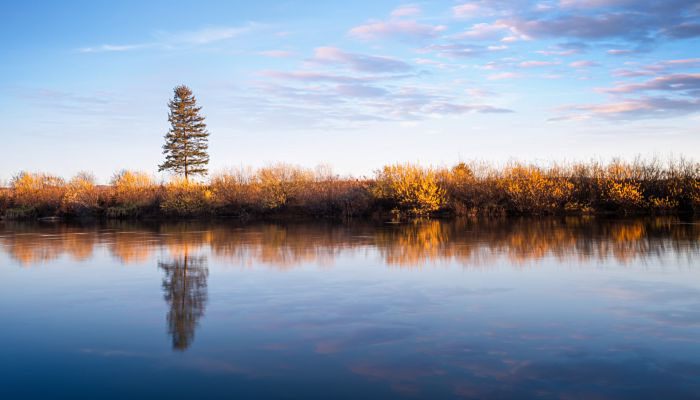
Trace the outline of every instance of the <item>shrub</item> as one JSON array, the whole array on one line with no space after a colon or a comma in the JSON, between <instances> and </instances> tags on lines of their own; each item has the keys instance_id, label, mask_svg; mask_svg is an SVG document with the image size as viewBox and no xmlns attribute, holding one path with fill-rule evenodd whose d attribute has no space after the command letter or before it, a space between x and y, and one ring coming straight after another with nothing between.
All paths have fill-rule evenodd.
<instances>
[{"instance_id":1,"label":"shrub","mask_svg":"<svg viewBox=\"0 0 700 400\"><path fill-rule=\"evenodd\" d=\"M500 173L491 166L483 163L473 163L469 165L460 162L450 170L442 172L441 185L446 189L453 211L458 215L475 215L479 213L490 215L501 215L505 213L505 193L499 185Z\"/></svg>"},{"instance_id":2,"label":"shrub","mask_svg":"<svg viewBox=\"0 0 700 400\"><path fill-rule=\"evenodd\" d=\"M112 176L111 185L113 202L117 205L129 207L143 207L153 205L157 198L157 187L150 175L143 172L123 170Z\"/></svg>"},{"instance_id":3,"label":"shrub","mask_svg":"<svg viewBox=\"0 0 700 400\"><path fill-rule=\"evenodd\" d=\"M34 209L41 215L54 212L60 207L65 190L65 183L62 178L42 173L35 173L21 172L12 179L11 185L14 205L22 209Z\"/></svg>"},{"instance_id":4,"label":"shrub","mask_svg":"<svg viewBox=\"0 0 700 400\"><path fill-rule=\"evenodd\" d=\"M212 202L217 207L238 210L255 205L255 199L259 197L258 190L258 186L254 184L255 177L250 169L240 169L238 170L232 170L214 175L211 179L210 185L213 198Z\"/></svg>"},{"instance_id":5,"label":"shrub","mask_svg":"<svg viewBox=\"0 0 700 400\"><path fill-rule=\"evenodd\" d=\"M93 212L97 210L99 206L100 194L95 184L95 179L93 175L82 171L68 182L62 202L62 208L64 212L71 214L81 214Z\"/></svg>"},{"instance_id":6,"label":"shrub","mask_svg":"<svg viewBox=\"0 0 700 400\"><path fill-rule=\"evenodd\" d=\"M212 199L212 193L206 186L199 183L181 179L176 179L166 185L161 205L161 209L168 214L183 216L191 216L203 214L208 210Z\"/></svg>"},{"instance_id":7,"label":"shrub","mask_svg":"<svg viewBox=\"0 0 700 400\"><path fill-rule=\"evenodd\" d=\"M1 217L10 206L12 195L11 197L11 192L9 188L1 187L0 188L0 215Z\"/></svg>"},{"instance_id":8,"label":"shrub","mask_svg":"<svg viewBox=\"0 0 700 400\"><path fill-rule=\"evenodd\" d=\"M602 193L604 201L619 211L628 212L642 208L645 204L641 189L641 185L637 182L632 180L626 181L622 181L609 178L602 183L603 192Z\"/></svg>"},{"instance_id":9,"label":"shrub","mask_svg":"<svg viewBox=\"0 0 700 400\"><path fill-rule=\"evenodd\" d=\"M313 182L313 173L308 170L286 164L278 164L273 166L262 168L257 171L255 182L258 188L261 202L266 209L275 209L282 208L292 203L299 198L303 188Z\"/></svg>"},{"instance_id":10,"label":"shrub","mask_svg":"<svg viewBox=\"0 0 700 400\"><path fill-rule=\"evenodd\" d=\"M565 209L566 204L572 200L573 184L555 171L551 171L549 176L538 167L517 165L507 168L501 183L505 191L508 201L514 210L520 213L530 212L535 214L550 213Z\"/></svg>"},{"instance_id":11,"label":"shrub","mask_svg":"<svg viewBox=\"0 0 700 400\"><path fill-rule=\"evenodd\" d=\"M376 195L381 198L388 199L396 204L402 209L416 216L425 216L440 209L445 203L446 195L444 189L439 186L437 173L432 169L424 169L418 166L410 164L397 164L386 166L376 174Z\"/></svg>"}]
</instances>

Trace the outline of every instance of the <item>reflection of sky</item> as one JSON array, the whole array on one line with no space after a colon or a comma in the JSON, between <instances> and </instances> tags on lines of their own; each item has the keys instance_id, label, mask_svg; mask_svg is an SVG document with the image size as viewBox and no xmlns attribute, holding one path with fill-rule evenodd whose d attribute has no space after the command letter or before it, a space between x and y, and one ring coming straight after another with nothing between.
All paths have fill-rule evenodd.
<instances>
[{"instance_id":1,"label":"reflection of sky","mask_svg":"<svg viewBox=\"0 0 700 400\"><path fill-rule=\"evenodd\" d=\"M700 271L673 256L673 246L665 246L661 257L639 258L645 262L621 262L615 258L568 261L553 255L529 259L525 267L507 257L493 257L492 262L473 269L454 259L433 266L401 268L386 264L383 250L366 244L357 249L349 246L334 254L330 266L324 258L303 260L292 268L270 268L270 264L232 265L230 259L215 256L209 246L199 246L196 255L208 258L208 303L196 329L196 339L184 353L172 351L166 327L167 305L163 298L158 261L170 259L182 248L159 244L143 259L126 267L106 243L96 245L89 257L77 260L68 253L28 266L7 255L7 240L0 254L0 317L4 323L0 335L0 398L14 398L21 394L69 393L79 382L86 398L121 383L110 392L115 399L130 393L202 397L202 393L276 398L291 394L301 398L418 396L434 398L519 398L537 396L544 398L692 398L700 389Z\"/></svg>"}]
</instances>

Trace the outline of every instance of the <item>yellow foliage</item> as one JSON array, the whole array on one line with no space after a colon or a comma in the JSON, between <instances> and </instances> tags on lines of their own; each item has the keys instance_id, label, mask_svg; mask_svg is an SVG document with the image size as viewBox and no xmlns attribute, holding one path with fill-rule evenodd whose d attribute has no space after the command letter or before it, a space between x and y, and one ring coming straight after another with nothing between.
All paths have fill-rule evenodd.
<instances>
[{"instance_id":1,"label":"yellow foliage","mask_svg":"<svg viewBox=\"0 0 700 400\"><path fill-rule=\"evenodd\" d=\"M651 196L649 200L649 204L653 210L664 211L669 211L674 209L679 206L679 202L676 200L668 196L659 198Z\"/></svg>"},{"instance_id":2,"label":"yellow foliage","mask_svg":"<svg viewBox=\"0 0 700 400\"><path fill-rule=\"evenodd\" d=\"M545 175L541 169L533 166L514 165L506 169L501 184L514 208L519 212L525 212L529 211L534 213L551 212L561 208L571 200L574 186L571 182L564 178L555 176L550 177Z\"/></svg>"},{"instance_id":3,"label":"yellow foliage","mask_svg":"<svg viewBox=\"0 0 700 400\"><path fill-rule=\"evenodd\" d=\"M163 198L161 205L161 209L167 213L186 216L200 214L207 210L213 196L211 191L204 185L183 179L176 179L167 184L165 187Z\"/></svg>"},{"instance_id":4,"label":"yellow foliage","mask_svg":"<svg viewBox=\"0 0 700 400\"><path fill-rule=\"evenodd\" d=\"M157 193L157 187L149 174L136 171L123 170L114 175L111 181L114 202L123 206L144 206L154 203Z\"/></svg>"},{"instance_id":5,"label":"yellow foliage","mask_svg":"<svg viewBox=\"0 0 700 400\"><path fill-rule=\"evenodd\" d=\"M42 173L34 173L22 172L13 178L11 185L15 205L20 207L35 208L39 208L43 207L50 208L57 208L61 203L65 189L65 183L62 178Z\"/></svg>"},{"instance_id":6,"label":"yellow foliage","mask_svg":"<svg viewBox=\"0 0 700 400\"><path fill-rule=\"evenodd\" d=\"M604 191L603 195L605 200L625 210L644 207L644 198L642 194L641 185L637 182L632 180L628 181L621 181L610 179L606 179L603 185Z\"/></svg>"},{"instance_id":7,"label":"yellow foliage","mask_svg":"<svg viewBox=\"0 0 700 400\"><path fill-rule=\"evenodd\" d=\"M68 182L62 203L62 208L68 212L76 212L83 210L96 209L99 204L99 193L95 185L95 178L91 174L85 173L80 173Z\"/></svg>"},{"instance_id":8,"label":"yellow foliage","mask_svg":"<svg viewBox=\"0 0 700 400\"><path fill-rule=\"evenodd\" d=\"M314 181L314 177L312 172L301 168L284 164L278 164L273 166L262 168L257 172L255 182L259 190L262 204L267 208L279 208L289 204L291 200L297 198L300 194L303 188Z\"/></svg>"},{"instance_id":9,"label":"yellow foliage","mask_svg":"<svg viewBox=\"0 0 700 400\"><path fill-rule=\"evenodd\" d=\"M210 185L212 192L214 204L218 206L239 206L252 203L257 194L258 187L252 184L253 176L252 171L242 169L229 171L212 176Z\"/></svg>"},{"instance_id":10,"label":"yellow foliage","mask_svg":"<svg viewBox=\"0 0 700 400\"><path fill-rule=\"evenodd\" d=\"M407 210L414 215L422 216L438 210L445 204L446 196L445 190L439 186L437 173L432 169L424 169L418 166L410 164L397 164L388 166L377 172L376 180L379 197L387 198L397 202L400 207Z\"/></svg>"}]
</instances>

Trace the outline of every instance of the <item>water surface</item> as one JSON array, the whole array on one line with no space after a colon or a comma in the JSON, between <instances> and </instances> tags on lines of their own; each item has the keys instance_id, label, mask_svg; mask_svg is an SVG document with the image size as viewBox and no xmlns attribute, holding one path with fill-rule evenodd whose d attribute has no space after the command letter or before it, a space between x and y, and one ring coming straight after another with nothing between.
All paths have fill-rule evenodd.
<instances>
[{"instance_id":1,"label":"water surface","mask_svg":"<svg viewBox=\"0 0 700 400\"><path fill-rule=\"evenodd\" d=\"M544 399L611 398L700 399L700 224L671 218L634 220L558 219L437 222L401 224L260 224L208 223L67 225L0 223L0 399L52 398L300 398L540 398Z\"/></svg>"}]
</instances>

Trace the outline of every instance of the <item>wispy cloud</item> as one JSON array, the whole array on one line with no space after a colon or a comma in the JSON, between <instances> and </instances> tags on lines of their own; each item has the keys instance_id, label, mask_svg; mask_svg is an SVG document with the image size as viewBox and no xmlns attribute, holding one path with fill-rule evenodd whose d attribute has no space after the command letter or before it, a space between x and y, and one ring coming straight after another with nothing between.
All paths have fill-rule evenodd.
<instances>
[{"instance_id":1,"label":"wispy cloud","mask_svg":"<svg viewBox=\"0 0 700 400\"><path fill-rule=\"evenodd\" d=\"M391 20L387 21L377 21L371 22L354 27L349 31L349 35L357 38L367 40L385 38L410 39L425 39L433 37L447 28L442 25L432 25L422 24L415 21L405 20Z\"/></svg>"},{"instance_id":2,"label":"wispy cloud","mask_svg":"<svg viewBox=\"0 0 700 400\"><path fill-rule=\"evenodd\" d=\"M486 78L489 80L499 80L512 79L519 78L521 75L517 73L511 72L501 72L503 73L498 73L490 75Z\"/></svg>"},{"instance_id":3,"label":"wispy cloud","mask_svg":"<svg viewBox=\"0 0 700 400\"><path fill-rule=\"evenodd\" d=\"M682 92L690 95L694 95L700 97L700 73L693 73L691 74L675 74L657 77L642 83L619 85L612 88L603 89L604 92L611 93L630 93L650 91L659 91Z\"/></svg>"},{"instance_id":4,"label":"wispy cloud","mask_svg":"<svg viewBox=\"0 0 700 400\"><path fill-rule=\"evenodd\" d=\"M398 7L391 12L391 17L399 18L402 17L416 16L420 15L422 11L420 7L416 5L404 5L399 7Z\"/></svg>"},{"instance_id":5,"label":"wispy cloud","mask_svg":"<svg viewBox=\"0 0 700 400\"><path fill-rule=\"evenodd\" d=\"M346 66L355 71L376 73L387 72L399 72L411 70L411 66L405 62L391 57L368 55L347 52L335 47L320 47L315 49L313 58L308 61L314 64L331 65Z\"/></svg>"},{"instance_id":6,"label":"wispy cloud","mask_svg":"<svg viewBox=\"0 0 700 400\"><path fill-rule=\"evenodd\" d=\"M195 30L176 32L156 32L153 36L152 40L140 43L124 44L104 44L96 46L83 47L78 49L79 52L86 53L115 52L123 52L155 48L164 49L173 49L183 47L187 47L205 45L234 38L251 31L258 25L254 23L250 23L246 25L238 27L207 27Z\"/></svg>"},{"instance_id":7,"label":"wispy cloud","mask_svg":"<svg viewBox=\"0 0 700 400\"><path fill-rule=\"evenodd\" d=\"M696 73L689 74L671 74L656 77L643 82L625 84L621 83L609 88L603 88L598 91L612 95L610 101L598 104L587 104L566 106L562 110L565 114L554 119L584 119L597 117L611 119L654 118L665 118L696 113L700 112L700 74Z\"/></svg>"},{"instance_id":8,"label":"wispy cloud","mask_svg":"<svg viewBox=\"0 0 700 400\"><path fill-rule=\"evenodd\" d=\"M258 54L266 57L275 58L288 58L294 56L295 54L294 52L285 50L264 50L266 51L262 51L258 52Z\"/></svg>"},{"instance_id":9,"label":"wispy cloud","mask_svg":"<svg viewBox=\"0 0 700 400\"><path fill-rule=\"evenodd\" d=\"M528 61L524 61L519 63L519 67L524 68L533 68L546 67L558 65L561 63L557 61L548 61L534 60L530 60Z\"/></svg>"},{"instance_id":10,"label":"wispy cloud","mask_svg":"<svg viewBox=\"0 0 700 400\"><path fill-rule=\"evenodd\" d=\"M120 45L114 45L106 44L94 47L84 47L77 50L80 52L85 53L108 52L123 52L142 49L155 46L154 44L148 43L142 43L144 44Z\"/></svg>"},{"instance_id":11,"label":"wispy cloud","mask_svg":"<svg viewBox=\"0 0 700 400\"><path fill-rule=\"evenodd\" d=\"M569 67L570 66L577 69L581 69L599 66L600 65L596 62L589 60L577 60L579 61L574 61L569 63Z\"/></svg>"},{"instance_id":12,"label":"wispy cloud","mask_svg":"<svg viewBox=\"0 0 700 400\"><path fill-rule=\"evenodd\" d=\"M655 76L661 73L671 70L675 70L691 68L700 68L700 58L691 58L687 59L679 59L660 61L650 64L640 66L636 68L626 68L614 70L613 75L617 77L632 77Z\"/></svg>"}]
</instances>

